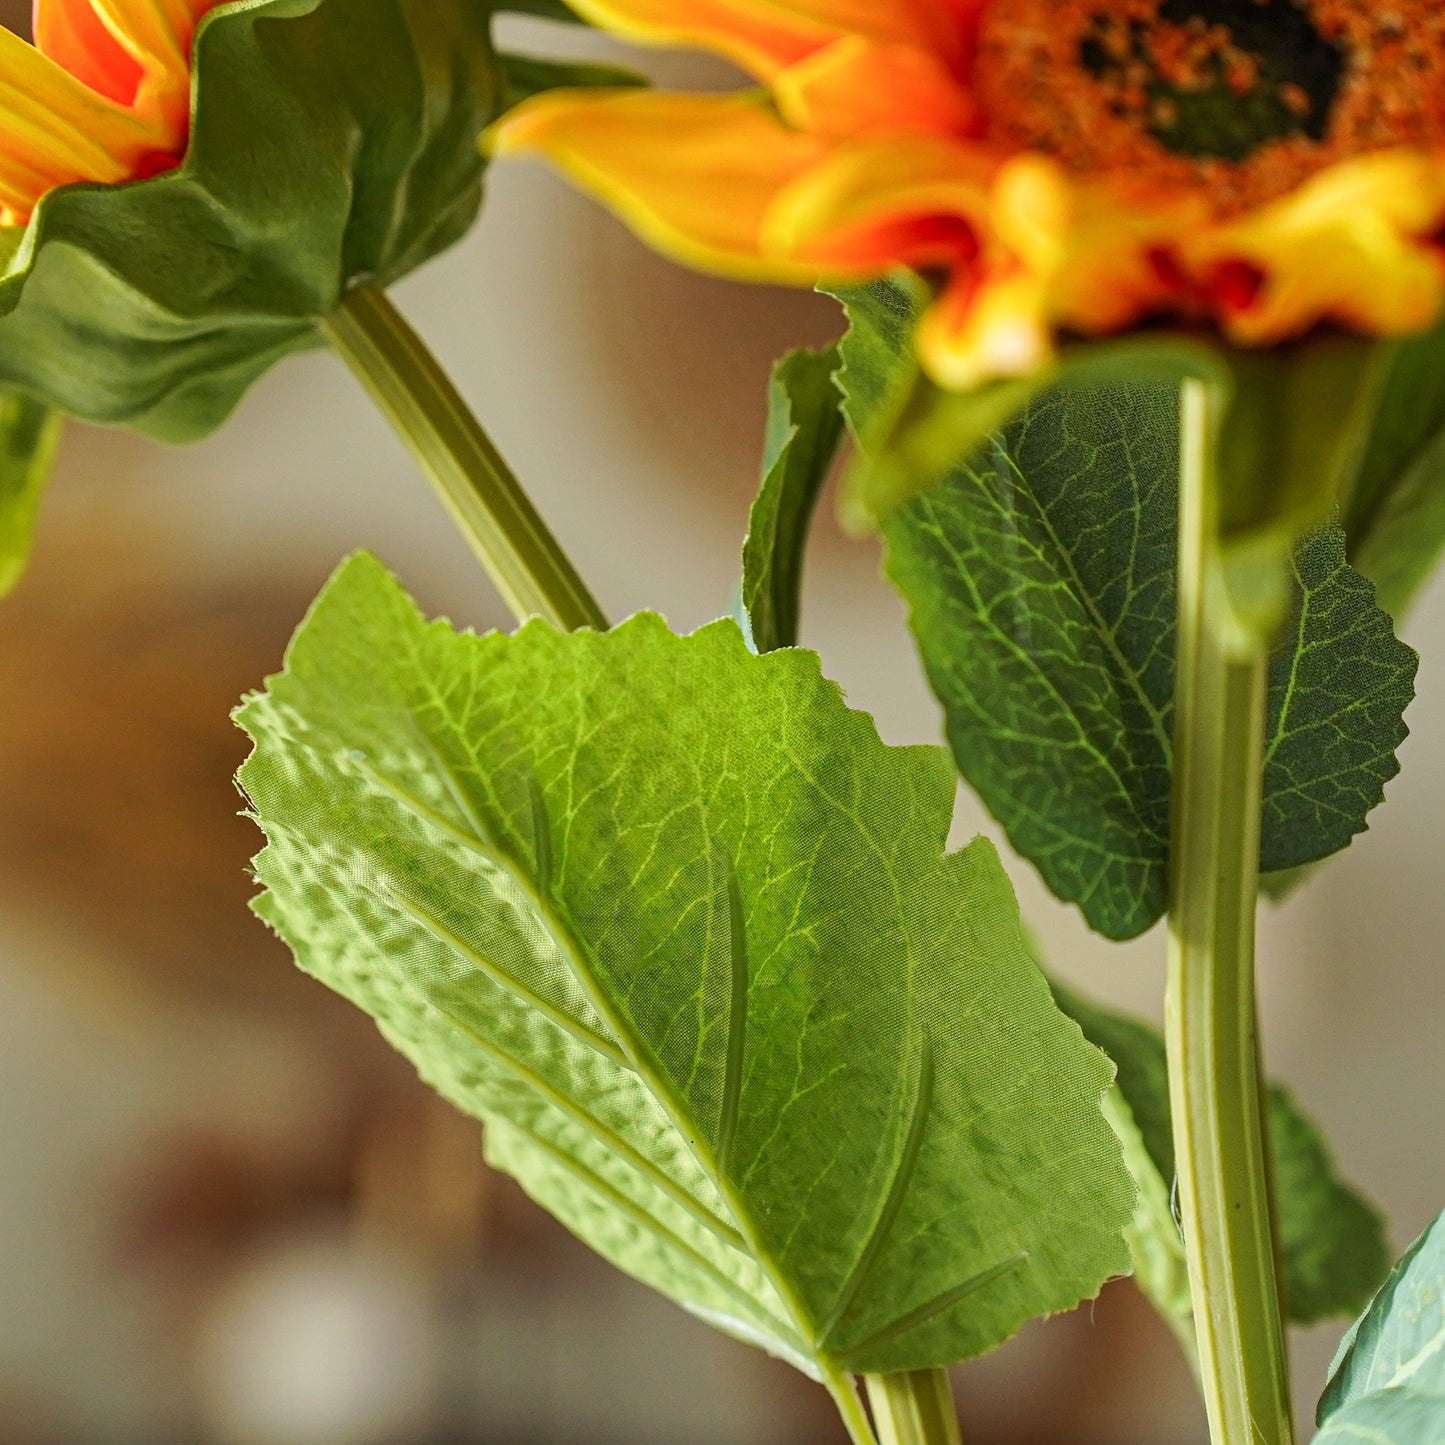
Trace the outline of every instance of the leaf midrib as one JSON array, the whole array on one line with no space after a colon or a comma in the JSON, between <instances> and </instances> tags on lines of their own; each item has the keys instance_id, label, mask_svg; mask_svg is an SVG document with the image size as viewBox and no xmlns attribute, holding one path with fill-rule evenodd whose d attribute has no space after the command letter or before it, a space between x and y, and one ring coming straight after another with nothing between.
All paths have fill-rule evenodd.
<instances>
[{"instance_id":1,"label":"leaf midrib","mask_svg":"<svg viewBox=\"0 0 1445 1445\"><path fill-rule=\"evenodd\" d=\"M826 1356L816 1348L816 1330L807 1311L767 1249L761 1246L751 1225L749 1214L721 1170L700 1129L686 1126L686 1113L626 1022L598 986L588 950L548 901L541 898L528 875L506 851L488 845L459 780L446 759L434 748L428 748L461 812L474 831L469 833L388 781L387 790L400 804L506 873L527 899L594 1010L614 1035L635 1073L665 1113L733 1217L732 1226L792 1316L790 1331L807 1343L808 1352L826 1376L831 1370Z\"/></svg>"}]
</instances>

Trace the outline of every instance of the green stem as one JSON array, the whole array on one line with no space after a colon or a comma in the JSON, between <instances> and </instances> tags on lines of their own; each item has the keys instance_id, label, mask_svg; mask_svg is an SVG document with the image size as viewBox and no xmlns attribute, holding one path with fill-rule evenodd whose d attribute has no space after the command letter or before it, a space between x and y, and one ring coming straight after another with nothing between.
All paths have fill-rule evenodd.
<instances>
[{"instance_id":1,"label":"green stem","mask_svg":"<svg viewBox=\"0 0 1445 1445\"><path fill-rule=\"evenodd\" d=\"M608 628L604 614L531 504L512 472L433 356L380 289L365 286L351 293L320 328L331 346L344 359L407 446L518 621L537 614L568 631L581 627ZM832 1373L823 1380L855 1445L876 1445L873 1430L851 1377ZM888 1440L925 1442L929 1445L958 1445L955 1434L889 1436Z\"/></svg>"},{"instance_id":2,"label":"green stem","mask_svg":"<svg viewBox=\"0 0 1445 1445\"><path fill-rule=\"evenodd\" d=\"M961 1434L948 1373L941 1369L924 1369L912 1371L864 1376L879 1445L961 1445Z\"/></svg>"},{"instance_id":3,"label":"green stem","mask_svg":"<svg viewBox=\"0 0 1445 1445\"><path fill-rule=\"evenodd\" d=\"M1293 1434L1260 1102L1254 966L1268 638L1242 620L1231 606L1218 538L1209 391L1200 383L1187 383L1183 395L1179 581L1179 627L1172 823L1167 1043L1179 1191L1204 1394L1213 1445L1291 1445Z\"/></svg>"},{"instance_id":4,"label":"green stem","mask_svg":"<svg viewBox=\"0 0 1445 1445\"><path fill-rule=\"evenodd\" d=\"M517 620L538 614L568 632L581 627L607 628L603 613L491 441L434 358L379 288L364 287L352 292L321 326L327 340L360 380L412 453Z\"/></svg>"}]
</instances>

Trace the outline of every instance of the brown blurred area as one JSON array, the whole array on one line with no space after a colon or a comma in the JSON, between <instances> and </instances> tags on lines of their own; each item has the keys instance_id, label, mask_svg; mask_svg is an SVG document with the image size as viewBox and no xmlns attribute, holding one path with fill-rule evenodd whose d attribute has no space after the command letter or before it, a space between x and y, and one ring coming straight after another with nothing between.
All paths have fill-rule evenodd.
<instances>
[{"instance_id":1,"label":"brown blurred area","mask_svg":"<svg viewBox=\"0 0 1445 1445\"><path fill-rule=\"evenodd\" d=\"M783 1367L712 1335L603 1266L480 1160L476 1128L426 1092L359 1014L295 971L286 952L248 912L247 860L258 840L230 781L245 746L227 713L277 662L308 595L298 586L186 571L126 502L96 488L91 508L59 507L25 583L0 615L0 936L7 940L0 993L41 1021L4 1063L11 1144L4 1170L23 1207L0 1210L6 1259L0 1296L0 1443L153 1440L275 1445L506 1442L690 1440L836 1442L842 1438L824 1396ZM1137 1345L1158 1348L1160 1330L1128 1286L1111 1288L1096 1309L1038 1332L1024 1409L971 1438L1002 1441L1107 1440L1114 1397L1129 1395ZM35 1071L25 1065L47 1029L67 1036ZM60 1197L34 1199L26 1222L25 1193L48 1184Z\"/></svg>"},{"instance_id":2,"label":"brown blurred area","mask_svg":"<svg viewBox=\"0 0 1445 1445\"><path fill-rule=\"evenodd\" d=\"M353 1010L304 977L246 908L256 835L230 780L245 748L228 711L279 664L287 636L327 572L353 546L376 549L430 610L479 627L506 620L423 485L337 363L319 355L290 362L264 381L219 436L186 452L73 426L45 509L33 570L0 617L0 1445L814 1445L843 1441L823 1394L786 1368L720 1337L600 1262L480 1160L477 1128L433 1099ZM499 170L483 225L465 245L398 291L616 618L650 605L686 630L728 610L762 431L767 365L784 350L835 332L836 310L820 297L724 285L671 268L537 168ZM1266 1017L1273 1063L1324 1119L1346 1168L1390 1206L1401 1244L1445 1201L1439 1130L1438 973L1445 898L1433 884L1445 755L1428 743L1444 705L1428 654L1406 772L1368 837L1264 930ZM1174 1341L1126 1282L1070 1316L1040 1324L956 1376L968 1445L1200 1445L1203 1417ZM842 539L824 510L810 563L804 638L892 742L935 741L939 724L872 546ZM1016 859L1009 864L1029 920L1070 982L1138 1013L1158 1012L1163 944L1157 934L1121 950L1091 937ZM1299 1337L1299 1400L1307 1409L1340 1326ZM695 59L668 56L651 65L663 80L711 83L722 78ZM507 21L514 44L559 48L547 26ZM1391 887L1407 897L1381 937L1374 904ZM567 34L559 47L617 58L604 40ZM958 834L997 830L965 797ZM1425 638L1445 601L1437 588L1416 626ZM22 6L0 0L0 17L20 28Z\"/></svg>"}]
</instances>

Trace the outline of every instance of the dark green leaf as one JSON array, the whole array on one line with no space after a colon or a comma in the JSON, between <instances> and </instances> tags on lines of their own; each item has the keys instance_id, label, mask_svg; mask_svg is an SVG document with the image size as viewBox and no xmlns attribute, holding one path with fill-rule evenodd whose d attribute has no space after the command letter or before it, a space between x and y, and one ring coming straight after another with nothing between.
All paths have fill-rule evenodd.
<instances>
[{"instance_id":1,"label":"dark green leaf","mask_svg":"<svg viewBox=\"0 0 1445 1445\"><path fill-rule=\"evenodd\" d=\"M1343 1339L1318 1409L1320 1445L1437 1445L1445 1440L1445 1219L1442 1215L1419 1237L1396 1265L1363 1316Z\"/></svg>"},{"instance_id":2,"label":"dark green leaf","mask_svg":"<svg viewBox=\"0 0 1445 1445\"><path fill-rule=\"evenodd\" d=\"M1430 333L1395 344L1368 439L1345 502L1343 519L1351 562L1376 585L1381 606L1400 621L1445 548L1445 324Z\"/></svg>"},{"instance_id":3,"label":"dark green leaf","mask_svg":"<svg viewBox=\"0 0 1445 1445\"><path fill-rule=\"evenodd\" d=\"M1007 430L927 492L895 510L884 525L887 574L910 605L913 629L961 771L1059 897L1079 904L1094 927L1111 938L1133 937L1156 921L1165 907L1172 728L1179 407L1175 386L1053 387ZM1295 557L1296 618L1273 658L1262 862L1268 872L1327 857L1350 843L1393 775L1417 659L1397 641L1365 582L1344 564L1341 533L1330 528L1304 540ZM887 392L891 351L906 342L911 300L905 292L873 290L866 306L853 302L839 379L854 432L864 431Z\"/></svg>"},{"instance_id":4,"label":"dark green leaf","mask_svg":"<svg viewBox=\"0 0 1445 1445\"><path fill-rule=\"evenodd\" d=\"M1319 1130L1284 1087L1272 1084L1269 1090L1270 1137L1279 1210L1288 1318L1300 1324L1357 1311L1378 1285L1389 1264L1381 1218L1357 1192L1339 1179ZM1057 985L1054 993L1062 1008L1080 1024L1086 1037L1112 1057L1118 1070L1117 1093L1142 1142L1144 1153L1132 1156L1142 1201L1169 1197L1175 1174L1165 1046L1157 1031L1140 1022L1107 1012ZM1141 1284L1177 1328L1190 1313L1182 1242L1171 1214L1156 1207L1146 1221L1136 1216L1136 1232L1151 1255L1136 1271ZM1138 1175L1138 1160L1148 1161L1149 1178Z\"/></svg>"},{"instance_id":5,"label":"dark green leaf","mask_svg":"<svg viewBox=\"0 0 1445 1445\"><path fill-rule=\"evenodd\" d=\"M1272 1084L1269 1090L1269 1114L1289 1317L1295 1322L1307 1324L1357 1311L1376 1289L1387 1270L1390 1252L1380 1214L1356 1191L1339 1179L1322 1133L1282 1085Z\"/></svg>"},{"instance_id":6,"label":"dark green leaf","mask_svg":"<svg viewBox=\"0 0 1445 1445\"><path fill-rule=\"evenodd\" d=\"M841 395L832 377L839 361L834 347L820 353L800 349L790 353L773 369L769 391L769 411L760 490L751 510L743 557L742 598L755 646L760 653L797 645L804 552L817 497L828 474L842 436Z\"/></svg>"},{"instance_id":7,"label":"dark green leaf","mask_svg":"<svg viewBox=\"0 0 1445 1445\"><path fill-rule=\"evenodd\" d=\"M48 480L59 441L60 417L46 406L27 397L9 392L0 394L0 598L12 591L23 573L28 558L40 498Z\"/></svg>"},{"instance_id":8,"label":"dark green leaf","mask_svg":"<svg viewBox=\"0 0 1445 1445\"><path fill-rule=\"evenodd\" d=\"M269 842L256 867L268 890L258 905L310 971L361 1005L445 1096L486 1122L489 1155L603 1255L715 1323L822 1377L941 1364L991 1348L1031 1316L1068 1307L1128 1263L1121 1237L1134 1192L1099 1106L1109 1066L1057 1009L1022 942L1010 887L986 841L946 856L954 777L941 750L889 748L800 649L753 656L730 621L679 639L649 614L602 635L529 624L513 637L461 635L424 619L373 558L356 557L332 581L291 646L285 671L239 714L257 745L241 776Z\"/></svg>"},{"instance_id":9,"label":"dark green leaf","mask_svg":"<svg viewBox=\"0 0 1445 1445\"><path fill-rule=\"evenodd\" d=\"M506 85L505 105L510 108L535 95L558 87L638 87L646 84L644 78L621 67L592 63L564 61L508 52L499 52L498 57L504 73Z\"/></svg>"},{"instance_id":10,"label":"dark green leaf","mask_svg":"<svg viewBox=\"0 0 1445 1445\"><path fill-rule=\"evenodd\" d=\"M861 447L844 477L841 509L845 523L860 533L878 528L903 504L943 481L962 459L979 449L993 433L1003 430L1046 386L1064 381L1080 386L1114 386L1202 380L1227 396L1235 383L1228 359L1219 351L1187 337L1149 333L1067 346L1049 369L1027 377L1000 380L965 392L947 392L926 378L913 352L912 331L929 299L929 289L915 273L900 271L859 288L823 289L844 303L852 325L841 343L847 415Z\"/></svg>"},{"instance_id":11,"label":"dark green leaf","mask_svg":"<svg viewBox=\"0 0 1445 1445\"><path fill-rule=\"evenodd\" d=\"M1400 770L1394 753L1408 734L1402 716L1413 696L1418 655L1396 639L1389 618L1375 604L1372 586L1345 562L1343 533L1332 526L1302 541L1295 554L1296 608L1292 623L1273 653L1270 672L1261 865L1266 872L1296 868L1333 854L1366 828L1366 816L1383 798L1384 784Z\"/></svg>"},{"instance_id":12,"label":"dark green leaf","mask_svg":"<svg viewBox=\"0 0 1445 1445\"><path fill-rule=\"evenodd\" d=\"M0 286L0 383L8 382L92 422L131 425L172 440L200 436L223 419L249 384L282 355L318 343L316 325L355 283L393 281L456 240L469 226L480 203L482 162L475 139L501 104L503 83L488 42L489 8L469 0L262 0L212 11L196 33L192 140L180 169L128 186L71 185L44 197Z\"/></svg>"}]
</instances>

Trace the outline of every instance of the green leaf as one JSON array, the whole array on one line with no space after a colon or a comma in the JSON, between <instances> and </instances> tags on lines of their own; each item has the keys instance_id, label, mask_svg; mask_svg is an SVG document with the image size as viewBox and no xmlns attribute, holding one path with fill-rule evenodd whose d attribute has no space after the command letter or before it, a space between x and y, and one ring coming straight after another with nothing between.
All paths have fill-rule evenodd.
<instances>
[{"instance_id":1,"label":"green leaf","mask_svg":"<svg viewBox=\"0 0 1445 1445\"><path fill-rule=\"evenodd\" d=\"M647 83L643 77L624 68L594 63L566 61L508 52L498 52L498 59L506 76L505 108L509 109L542 92L559 87L588 87L636 88Z\"/></svg>"},{"instance_id":2,"label":"green leaf","mask_svg":"<svg viewBox=\"0 0 1445 1445\"><path fill-rule=\"evenodd\" d=\"M1351 562L1376 585L1380 606L1400 621L1445 550L1445 327L1444 323L1427 334L1394 344L1366 445L1346 496L1343 517Z\"/></svg>"},{"instance_id":3,"label":"green leaf","mask_svg":"<svg viewBox=\"0 0 1445 1445\"><path fill-rule=\"evenodd\" d=\"M844 410L860 449L845 473L839 512L846 528L863 535L904 503L933 485L950 470L960 454L966 454L1009 421L1045 382L1046 378L1002 382L964 393L946 393L927 380L913 352L912 331L929 299L929 289L916 273L901 270L860 287L818 289L843 302L851 325L838 346L840 362L838 381L844 395Z\"/></svg>"},{"instance_id":4,"label":"green leaf","mask_svg":"<svg viewBox=\"0 0 1445 1445\"><path fill-rule=\"evenodd\" d=\"M1319 1441L1337 1445L1356 1440L1375 1445L1428 1445L1445 1440L1445 1216L1441 1216L1419 1237L1392 1270L1369 1307L1344 1338L1331 1369L1329 1382L1318 1407Z\"/></svg>"},{"instance_id":5,"label":"green leaf","mask_svg":"<svg viewBox=\"0 0 1445 1445\"><path fill-rule=\"evenodd\" d=\"M911 624L961 772L1059 897L1079 905L1094 928L1113 939L1135 936L1160 918L1166 903L1174 674L1178 397L1172 387L1116 387L1049 391L1006 433L928 493L899 509L884 526L885 572L910 606ZM1331 527L1303 541L1294 558L1295 615L1272 659L1261 863L1266 872L1308 864L1348 845L1398 769L1394 752L1406 734L1401 715L1412 696L1416 656L1398 642L1365 581L1344 563L1342 533Z\"/></svg>"},{"instance_id":6,"label":"green leaf","mask_svg":"<svg viewBox=\"0 0 1445 1445\"><path fill-rule=\"evenodd\" d=\"M373 557L358 555L332 580L291 646L285 671L239 713L256 746L240 777L266 835L258 910L290 943L303 967L365 1008L431 1084L487 1125L488 1155L604 1256L717 1325L821 1377L937 1365L989 1349L1033 1315L1067 1308L1128 1264L1121 1236L1133 1189L1098 1105L1109 1066L1057 1009L1022 943L1010 886L987 842L944 855L955 784L941 750L888 747L800 649L754 656L731 621L680 639L646 613L609 633L560 634L536 621L511 637L462 635L424 619Z\"/></svg>"},{"instance_id":7,"label":"green leaf","mask_svg":"<svg viewBox=\"0 0 1445 1445\"><path fill-rule=\"evenodd\" d=\"M1382 1219L1359 1193L1339 1179L1320 1132L1286 1089L1276 1083L1269 1087L1270 1138L1279 1211L1286 1300L1290 1320L1304 1324L1357 1311L1384 1277L1389 1260ZM1062 1009L1078 1022L1087 1038L1112 1058L1117 1068L1117 1095L1128 1125L1136 1131L1143 1150L1125 1148L1140 1189L1141 1209L1135 1220L1136 1273L1141 1285L1176 1328L1187 1324L1191 1311L1183 1246L1173 1214L1157 1202L1169 1198L1175 1174L1165 1045L1158 1032L1141 1022L1110 1013L1055 984L1054 993Z\"/></svg>"},{"instance_id":8,"label":"green leaf","mask_svg":"<svg viewBox=\"0 0 1445 1445\"><path fill-rule=\"evenodd\" d=\"M348 289L363 282L390 283L460 238L480 204L482 163L475 139L503 102L503 81L487 39L491 8L469 0L247 0L211 11L196 32L192 138L183 166L151 179L124 186L75 185L44 197L0 282L0 384L12 384L88 422L130 425L173 441L201 436L223 420L249 384L280 357L319 343L315 321L331 312Z\"/></svg>"},{"instance_id":9,"label":"green leaf","mask_svg":"<svg viewBox=\"0 0 1445 1445\"><path fill-rule=\"evenodd\" d=\"M858 288L819 288L844 303L851 325L840 346L846 410L860 449L844 476L841 510L844 523L859 534L877 529L902 505L945 479L961 460L981 448L992 434L1002 430L1047 386L1063 382L1091 386L1176 383L1191 378L1205 381L1223 395L1232 395L1234 380L1229 361L1217 350L1187 337L1150 333L1068 345L1051 367L1027 377L1000 380L965 392L946 392L925 375L913 351L912 332L930 299L929 289L918 275L902 270Z\"/></svg>"},{"instance_id":10,"label":"green leaf","mask_svg":"<svg viewBox=\"0 0 1445 1445\"><path fill-rule=\"evenodd\" d=\"M1367 1309L1343 1339L1330 1370L1330 1380L1316 1415L1320 1424L1346 1405L1379 1391L1403 1387L1445 1397L1445 1218L1444 1214L1427 1227L1394 1266Z\"/></svg>"},{"instance_id":11,"label":"green leaf","mask_svg":"<svg viewBox=\"0 0 1445 1445\"><path fill-rule=\"evenodd\" d=\"M47 484L59 442L61 417L42 404L18 393L0 393L0 598L8 595L19 581L28 559L41 495Z\"/></svg>"},{"instance_id":12,"label":"green leaf","mask_svg":"<svg viewBox=\"0 0 1445 1445\"><path fill-rule=\"evenodd\" d=\"M1381 1391L1352 1403L1335 1414L1315 1437L1315 1445L1445 1445L1445 1398L1402 1388Z\"/></svg>"},{"instance_id":13,"label":"green leaf","mask_svg":"<svg viewBox=\"0 0 1445 1445\"><path fill-rule=\"evenodd\" d=\"M751 510L743 554L742 599L755 645L761 653L797 645L804 552L816 500L827 477L843 433L841 395L832 377L839 361L835 347L818 353L801 348L790 353L773 368L769 391L769 410L760 490Z\"/></svg>"}]
</instances>

